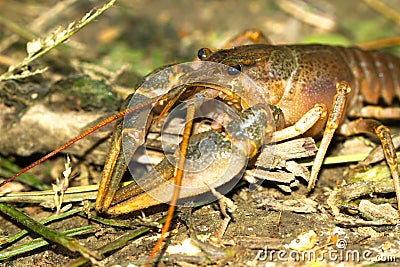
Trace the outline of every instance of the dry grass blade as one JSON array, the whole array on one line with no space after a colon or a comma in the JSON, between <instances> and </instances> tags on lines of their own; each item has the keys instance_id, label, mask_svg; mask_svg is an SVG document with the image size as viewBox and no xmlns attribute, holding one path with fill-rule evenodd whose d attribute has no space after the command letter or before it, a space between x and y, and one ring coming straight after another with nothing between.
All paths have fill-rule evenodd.
<instances>
[{"instance_id":1,"label":"dry grass blade","mask_svg":"<svg viewBox=\"0 0 400 267\"><path fill-rule=\"evenodd\" d=\"M15 65L10 66L7 72L3 73L0 77L0 81L12 79L19 79L42 73L47 69L45 68L40 69L33 71L31 71L26 68L28 64L42 56L59 45L64 42L84 27L95 19L114 4L115 0L112 0L98 9L93 9L87 13L77 22L71 22L66 28L62 29L61 27L51 33L46 37L37 39L27 43L27 48L26 48L28 55L24 60L19 63Z\"/></svg>"},{"instance_id":2,"label":"dry grass blade","mask_svg":"<svg viewBox=\"0 0 400 267\"><path fill-rule=\"evenodd\" d=\"M53 202L54 192L53 190L46 190L44 191L18 192L8 193L0 193L1 200L2 202L17 203L34 203ZM79 202L85 200L95 200L97 193L98 185L93 185L89 186L69 187L64 193L63 203L75 202Z\"/></svg>"}]
</instances>

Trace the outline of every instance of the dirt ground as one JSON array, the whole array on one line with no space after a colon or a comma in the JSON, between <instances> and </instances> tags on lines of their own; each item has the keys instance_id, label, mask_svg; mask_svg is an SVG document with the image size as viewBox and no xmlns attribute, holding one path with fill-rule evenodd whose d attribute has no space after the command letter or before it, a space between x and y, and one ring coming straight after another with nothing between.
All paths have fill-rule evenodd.
<instances>
[{"instance_id":1,"label":"dirt ground","mask_svg":"<svg viewBox=\"0 0 400 267\"><path fill-rule=\"evenodd\" d=\"M348 45L360 44L368 41L400 35L400 29L396 23L373 9L363 1L241 1L165 1L121 0L63 45L31 64L33 68L50 67L46 73L20 81L16 87L21 90L17 98L14 91L0 90L0 123L2 131L0 139L0 169L4 168L5 158L24 167L104 117L117 111L123 99L143 75L162 65L193 60L201 47L220 47L233 36L248 28L261 29L275 44L312 42ZM219 236L226 220L217 202L194 208L179 208L159 261L159 266L341 266L352 265L389 266L400 265L400 237L399 220L389 216L396 205L393 191L382 186L355 200L346 197L359 190L368 182L362 182L354 187L344 186L343 181L351 182L348 177L349 166L356 162L323 165L316 188L308 194L306 181L297 175L292 186L270 180L251 191L248 182L242 182L225 196L237 207L229 213L231 218L223 235ZM8 55L0 60L0 72L6 72L8 65L24 59L26 36L8 22L13 22L34 36L43 36L59 25L64 25L83 16L88 10L103 3L99 1L70 1L65 1L60 11L45 11L57 4L53 1L36 1L1 2L0 55ZM147 224L164 218L168 205L162 205L112 219L111 226L100 222L84 214L76 215L48 224L51 229L62 231L86 225L97 226L92 232L76 237L85 247L96 250L144 226L115 226L115 220L130 224ZM113 128L109 126L68 150L72 158L74 177L70 186L84 186L98 183L109 143L108 135ZM151 230L109 252L97 264L105 266L141 266L156 242L159 229L151 226ZM0 266L79 266L72 262L81 255L51 243L46 246L3 261ZM376 139L355 137L351 138L335 137L327 156L367 153L376 143ZM99 83L94 86L103 88L110 98L98 98L89 102L70 91L76 78L84 74ZM29 172L50 185L63 169L65 155L60 155ZM40 206L38 202L13 201L12 205L39 221L53 214L55 210ZM0 217L0 232L4 239L18 233L24 227L2 213ZM10 187L12 191L34 191L31 187L17 183ZM400 0L383 1L400 13ZM299 7L305 2L306 16L292 6L285 11L289 2ZM40 124L43 110L49 114L47 124ZM32 233L16 244L21 244L39 236ZM400 55L400 47L387 48L388 52ZM396 122L387 121L393 131L398 132ZM370 202L390 205L377 207L377 214L371 211L376 206ZM359 207L361 199L368 200L365 210ZM309 262L302 250L313 251ZM33 93L39 95L38 99L20 97ZM192 246L200 250L193 254L185 254ZM94 190L87 198L92 204L95 195ZM74 208L81 207L83 202L74 200ZM311 158L294 160L298 163L308 162ZM11 87L10 83L2 82L2 89ZM341 208L339 213L332 209L332 205ZM195 245L186 244L189 237ZM13 248L3 248L0 254ZM309 21L311 14L318 15Z\"/></svg>"}]
</instances>

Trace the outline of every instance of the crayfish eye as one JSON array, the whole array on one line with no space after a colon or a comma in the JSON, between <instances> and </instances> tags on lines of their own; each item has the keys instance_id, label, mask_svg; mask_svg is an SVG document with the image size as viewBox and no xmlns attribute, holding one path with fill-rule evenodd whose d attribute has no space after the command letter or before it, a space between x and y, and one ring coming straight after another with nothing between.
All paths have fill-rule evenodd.
<instances>
[{"instance_id":1,"label":"crayfish eye","mask_svg":"<svg viewBox=\"0 0 400 267\"><path fill-rule=\"evenodd\" d=\"M200 49L199 49L197 54L199 59L201 60L205 60L212 52L210 49L206 48L202 48Z\"/></svg>"},{"instance_id":2,"label":"crayfish eye","mask_svg":"<svg viewBox=\"0 0 400 267\"><path fill-rule=\"evenodd\" d=\"M241 65L240 64L236 64L238 65L230 66L228 68L228 74L231 75L235 75L239 74L242 69Z\"/></svg>"}]
</instances>

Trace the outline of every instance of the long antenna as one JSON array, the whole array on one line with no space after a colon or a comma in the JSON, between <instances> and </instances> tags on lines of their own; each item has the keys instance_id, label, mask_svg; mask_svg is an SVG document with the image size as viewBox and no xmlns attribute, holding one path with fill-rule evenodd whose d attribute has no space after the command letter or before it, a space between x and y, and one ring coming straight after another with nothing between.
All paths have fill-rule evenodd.
<instances>
[{"instance_id":1,"label":"long antenna","mask_svg":"<svg viewBox=\"0 0 400 267\"><path fill-rule=\"evenodd\" d=\"M94 126L90 128L81 134L75 137L69 141L59 147L28 166L24 168L15 174L11 177L0 183L0 187L1 187L8 183L12 181L19 176L24 173L50 158L67 148L79 140L87 136L95 131L112 122L128 114L136 111L154 103L158 101L158 98L153 98L127 109L122 111L107 118L102 121Z\"/></svg>"}]
</instances>

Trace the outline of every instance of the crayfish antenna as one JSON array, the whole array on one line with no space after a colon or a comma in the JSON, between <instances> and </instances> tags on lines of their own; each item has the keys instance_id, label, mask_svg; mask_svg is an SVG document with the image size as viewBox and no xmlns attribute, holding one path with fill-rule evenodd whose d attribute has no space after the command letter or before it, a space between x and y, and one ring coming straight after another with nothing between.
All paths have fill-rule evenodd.
<instances>
[{"instance_id":1,"label":"crayfish antenna","mask_svg":"<svg viewBox=\"0 0 400 267\"><path fill-rule=\"evenodd\" d=\"M180 148L180 155L176 172L175 177L174 188L172 196L166 218L165 222L161 231L161 236L157 241L153 249L144 266L149 266L152 262L155 256L160 249L166 234L169 229L173 216L175 210L175 206L179 197L181 184L182 184L183 170L188 147L189 143L189 139L191 132L195 111L195 105L188 105L186 117L186 121L183 134L182 141Z\"/></svg>"},{"instance_id":2,"label":"crayfish antenna","mask_svg":"<svg viewBox=\"0 0 400 267\"><path fill-rule=\"evenodd\" d=\"M105 119L69 141L59 147L28 166L24 168L15 174L11 177L0 183L0 188L6 184L12 181L19 176L52 157L70 146L81 139L89 135L95 131L120 118L130 113L134 112L143 108L158 101L157 97L143 102L137 105L122 111L111 116Z\"/></svg>"}]
</instances>

